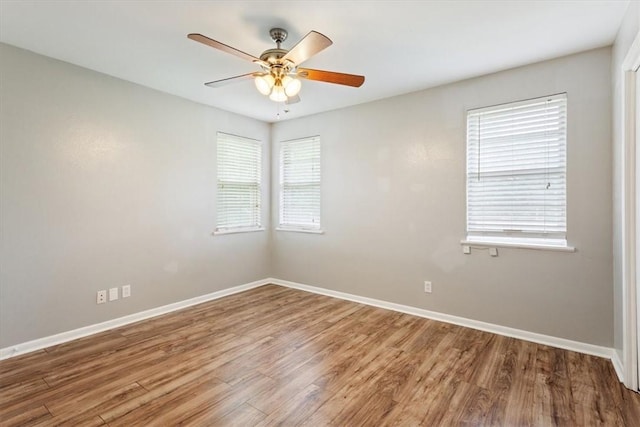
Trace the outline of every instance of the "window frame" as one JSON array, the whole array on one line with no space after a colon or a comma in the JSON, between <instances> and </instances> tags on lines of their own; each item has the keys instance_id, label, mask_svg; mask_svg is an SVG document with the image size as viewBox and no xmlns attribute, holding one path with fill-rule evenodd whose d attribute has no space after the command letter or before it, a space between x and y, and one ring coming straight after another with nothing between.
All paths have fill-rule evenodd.
<instances>
[{"instance_id":1,"label":"window frame","mask_svg":"<svg viewBox=\"0 0 640 427\"><path fill-rule=\"evenodd\" d=\"M216 224L215 228L212 234L216 235L242 233L258 231L264 231L262 210L262 206L263 156L263 144L261 140L220 131L216 132L216 192L215 196L216 206L215 220ZM228 181L221 178L221 147L226 143L233 143L241 145L245 144L252 149L257 147L257 156L253 159L255 162L254 168L255 181L251 181L246 186L255 186L255 196L257 200L256 206L249 207L252 211L251 216L257 220L253 224L247 225L234 224L221 226L221 205L225 204L221 196L221 188L225 183L232 182L237 186L239 182Z\"/></svg>"},{"instance_id":2,"label":"window frame","mask_svg":"<svg viewBox=\"0 0 640 427\"><path fill-rule=\"evenodd\" d=\"M276 228L277 231L287 231L316 234L323 234L322 223L322 146L319 134L311 136L281 141L279 145L279 187L278 224ZM318 203L317 218L317 226L310 226L307 222L306 224L284 223L285 211L285 197L286 189L284 161L286 152L293 144L303 144L301 143L318 144L313 150L317 150L318 154L317 167L318 180L317 184L312 181L307 181L307 185L313 185L317 185ZM298 185L306 185L303 183L298 183Z\"/></svg>"},{"instance_id":3,"label":"window frame","mask_svg":"<svg viewBox=\"0 0 640 427\"><path fill-rule=\"evenodd\" d=\"M466 238L460 241L464 246L492 247L514 247L536 249L546 249L564 251L575 251L573 247L569 246L567 242L568 227L567 223L568 201L567 157L568 149L568 97L566 92L556 94L466 110L465 181L465 224ZM471 120L478 120L476 126L480 126L480 121L483 114L498 116L500 120L508 118L511 111L520 108L532 107L542 102L554 102L560 105L561 113L557 114L558 118L557 124L564 128L555 131L556 134L562 134L562 139L559 143L563 150L560 156L562 160L560 172L556 172L561 178L564 190L561 209L564 220L562 231L538 231L534 229L536 224L528 224L529 228L514 231L507 228L500 230L490 230L491 227L471 227L470 210L470 191L472 174L480 174L479 166L471 165L471 150L474 149L475 161L479 163L481 158L480 149L482 142L480 135L480 127L478 127L478 135L472 134ZM510 169L504 169L500 172L492 174L495 181L507 182L511 180L523 179L524 168L511 164L507 161L500 160L503 166L514 166ZM475 203L482 201L482 193L475 189ZM516 148L518 143L526 143L526 135L524 140L515 138L511 143ZM532 157L520 157L516 159L535 160L535 154L528 154ZM511 192L519 186L513 185L507 188L507 192ZM556 170L561 161L557 160L553 164ZM522 122L516 122L515 128L524 126ZM535 206L531 206L531 213L536 213ZM540 168L539 160L534 170ZM495 162L497 158L489 158ZM505 220L505 226L510 221ZM528 197L533 193L526 193ZM553 124L548 127L553 129ZM520 212L526 212L525 208ZM531 192L537 191L532 188ZM547 162L545 168L549 167Z\"/></svg>"}]
</instances>

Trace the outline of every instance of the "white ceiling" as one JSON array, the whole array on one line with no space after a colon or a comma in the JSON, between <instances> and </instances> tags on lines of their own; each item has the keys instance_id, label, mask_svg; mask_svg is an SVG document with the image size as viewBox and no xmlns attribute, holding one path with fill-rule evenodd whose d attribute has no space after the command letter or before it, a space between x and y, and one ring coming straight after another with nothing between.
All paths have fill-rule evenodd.
<instances>
[{"instance_id":1,"label":"white ceiling","mask_svg":"<svg viewBox=\"0 0 640 427\"><path fill-rule=\"evenodd\" d=\"M556 57L612 44L630 1L321 1L57 1L0 0L0 41L195 101L269 122L275 121L278 110L291 109L282 118L293 118L401 94ZM320 31L335 43L305 63L304 67L366 75L361 89L304 80L300 103L287 107L273 102L258 93L251 81L247 81L216 89L205 87L204 82L255 71L257 65L187 39L187 33L197 32L256 56L274 45L267 34L271 27L283 27L290 33L283 47L289 49L310 30Z\"/></svg>"}]
</instances>

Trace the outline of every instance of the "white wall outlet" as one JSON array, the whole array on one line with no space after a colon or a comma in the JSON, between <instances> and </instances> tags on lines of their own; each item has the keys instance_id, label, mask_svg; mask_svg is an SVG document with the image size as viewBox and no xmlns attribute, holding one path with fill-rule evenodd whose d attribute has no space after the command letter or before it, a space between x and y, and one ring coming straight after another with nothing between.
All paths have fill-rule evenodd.
<instances>
[{"instance_id":1,"label":"white wall outlet","mask_svg":"<svg viewBox=\"0 0 640 427\"><path fill-rule=\"evenodd\" d=\"M97 304L102 304L107 302L107 291L105 290L101 290L97 292L97 301L96 299Z\"/></svg>"},{"instance_id":2,"label":"white wall outlet","mask_svg":"<svg viewBox=\"0 0 640 427\"><path fill-rule=\"evenodd\" d=\"M424 292L427 293L431 293L432 291L432 285L431 281L424 281Z\"/></svg>"},{"instance_id":3,"label":"white wall outlet","mask_svg":"<svg viewBox=\"0 0 640 427\"><path fill-rule=\"evenodd\" d=\"M131 285L126 285L122 286L122 298L126 298L131 296Z\"/></svg>"},{"instance_id":4,"label":"white wall outlet","mask_svg":"<svg viewBox=\"0 0 640 427\"><path fill-rule=\"evenodd\" d=\"M471 247L468 245L463 245L463 253L466 254L470 254L471 252Z\"/></svg>"},{"instance_id":5,"label":"white wall outlet","mask_svg":"<svg viewBox=\"0 0 640 427\"><path fill-rule=\"evenodd\" d=\"M118 299L118 288L116 287L114 288L110 288L109 291L109 301L113 301Z\"/></svg>"},{"instance_id":6,"label":"white wall outlet","mask_svg":"<svg viewBox=\"0 0 640 427\"><path fill-rule=\"evenodd\" d=\"M497 257L498 255L498 249L494 247L490 247L492 248L489 248L489 254L493 257Z\"/></svg>"}]
</instances>

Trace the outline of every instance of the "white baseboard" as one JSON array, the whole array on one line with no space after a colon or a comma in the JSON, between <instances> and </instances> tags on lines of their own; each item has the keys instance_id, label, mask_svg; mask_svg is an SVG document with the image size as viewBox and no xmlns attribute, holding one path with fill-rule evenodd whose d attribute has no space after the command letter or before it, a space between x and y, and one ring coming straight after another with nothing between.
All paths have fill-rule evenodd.
<instances>
[{"instance_id":1,"label":"white baseboard","mask_svg":"<svg viewBox=\"0 0 640 427\"><path fill-rule=\"evenodd\" d=\"M73 330L0 349L0 360L20 355L45 348L146 319L168 313L201 303L213 300L269 284L274 284L386 309L475 329L577 352L603 357L611 360L618 376L622 382L623 374L622 363L616 351L610 348L565 339L531 332L423 309L389 302L308 285L274 278L267 278L178 302Z\"/></svg>"},{"instance_id":2,"label":"white baseboard","mask_svg":"<svg viewBox=\"0 0 640 427\"><path fill-rule=\"evenodd\" d=\"M620 382L624 384L624 366L621 359L619 354L618 353L614 348L612 351L611 363L612 361L613 366L618 377Z\"/></svg>"},{"instance_id":3,"label":"white baseboard","mask_svg":"<svg viewBox=\"0 0 640 427\"><path fill-rule=\"evenodd\" d=\"M178 310L205 302L217 299L258 287L271 283L269 279L253 282L218 291L170 304L136 313L96 324L83 327L73 330L0 349L0 360L6 359L55 345L63 343L125 325Z\"/></svg>"},{"instance_id":4,"label":"white baseboard","mask_svg":"<svg viewBox=\"0 0 640 427\"><path fill-rule=\"evenodd\" d=\"M602 357L613 360L616 353L613 349L609 348L536 333L503 326L418 308L370 298L322 288L274 278L269 278L267 282L287 287L324 295L386 309L466 327L554 347L591 355Z\"/></svg>"}]
</instances>

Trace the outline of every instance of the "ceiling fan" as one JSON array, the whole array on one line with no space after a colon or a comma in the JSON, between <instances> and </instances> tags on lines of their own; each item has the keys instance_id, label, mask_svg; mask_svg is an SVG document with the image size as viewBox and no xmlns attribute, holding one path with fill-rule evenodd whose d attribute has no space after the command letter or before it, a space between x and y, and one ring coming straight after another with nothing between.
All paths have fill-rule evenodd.
<instances>
[{"instance_id":1,"label":"ceiling fan","mask_svg":"<svg viewBox=\"0 0 640 427\"><path fill-rule=\"evenodd\" d=\"M265 50L259 58L197 33L188 34L188 38L252 62L260 66L263 70L205 83L205 85L214 88L236 82L253 79L259 92L276 102L296 103L300 100L298 94L301 88L301 79L313 80L355 87L360 87L365 80L364 76L327 71L304 68L299 67L302 63L332 44L331 40L319 32L311 31L289 50L281 48L281 44L286 40L288 32L281 28L272 28L269 33L272 39L276 44L276 48Z\"/></svg>"}]
</instances>

